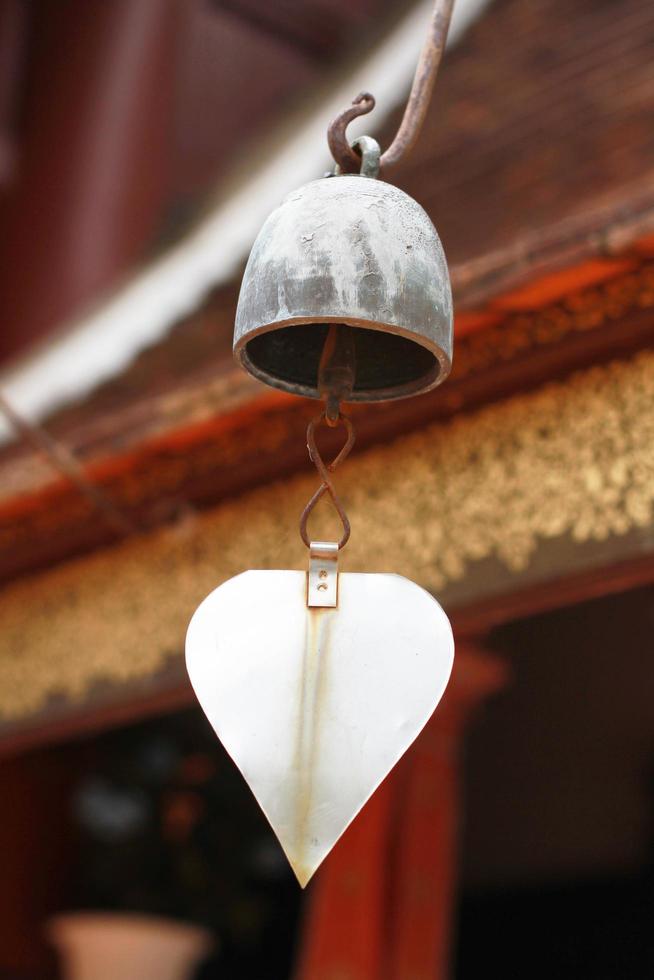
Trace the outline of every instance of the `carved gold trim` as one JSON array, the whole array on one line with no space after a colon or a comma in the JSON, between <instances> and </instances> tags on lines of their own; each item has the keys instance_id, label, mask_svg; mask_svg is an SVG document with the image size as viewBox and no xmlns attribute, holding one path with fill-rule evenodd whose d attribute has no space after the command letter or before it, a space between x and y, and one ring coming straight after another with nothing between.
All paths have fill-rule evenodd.
<instances>
[{"instance_id":1,"label":"carved gold trim","mask_svg":"<svg viewBox=\"0 0 654 980\"><path fill-rule=\"evenodd\" d=\"M397 571L435 590L460 577L477 561L493 556L517 574L527 567L541 541L569 536L575 543L597 540L652 526L654 499L654 352L644 351L631 360L601 366L450 422L431 426L395 442L352 457L338 474L338 485L352 522L353 535L343 560L348 568ZM306 567L307 556L297 534L298 515L316 484L315 476L303 475L278 485L267 486L171 529L158 532L14 584L0 595L0 714L7 719L33 714L56 694L79 702L97 680L118 682L148 677L181 651L187 621L199 600L220 582L248 567ZM319 521L314 536L332 535Z\"/></svg>"},{"instance_id":2,"label":"carved gold trim","mask_svg":"<svg viewBox=\"0 0 654 980\"><path fill-rule=\"evenodd\" d=\"M630 315L654 307L654 262L644 262L639 268L594 286L576 290L559 301L539 309L504 315L499 323L465 337L457 343L452 376L458 380L487 369L498 362L509 362L531 350L556 344L571 335L589 332L620 320Z\"/></svg>"}]
</instances>

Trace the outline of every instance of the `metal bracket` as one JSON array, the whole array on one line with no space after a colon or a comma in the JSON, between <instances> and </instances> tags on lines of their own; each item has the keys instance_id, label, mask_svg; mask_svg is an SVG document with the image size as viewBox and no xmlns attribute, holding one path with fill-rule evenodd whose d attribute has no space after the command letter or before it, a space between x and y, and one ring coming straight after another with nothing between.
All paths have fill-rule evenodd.
<instances>
[{"instance_id":1,"label":"metal bracket","mask_svg":"<svg viewBox=\"0 0 654 980\"><path fill-rule=\"evenodd\" d=\"M338 603L338 556L339 546L338 542L312 541L310 545L310 553L309 570L307 576L307 604L309 608L321 607L335 608Z\"/></svg>"}]
</instances>

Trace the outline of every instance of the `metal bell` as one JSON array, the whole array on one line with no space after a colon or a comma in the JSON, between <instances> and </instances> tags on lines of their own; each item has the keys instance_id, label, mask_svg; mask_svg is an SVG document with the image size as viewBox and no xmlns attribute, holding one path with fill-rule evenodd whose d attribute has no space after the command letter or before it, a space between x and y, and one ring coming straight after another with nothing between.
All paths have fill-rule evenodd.
<instances>
[{"instance_id":1,"label":"metal bell","mask_svg":"<svg viewBox=\"0 0 654 980\"><path fill-rule=\"evenodd\" d=\"M391 184L365 176L337 176L315 180L290 194L265 222L253 246L244 274L236 316L233 354L246 370L263 382L286 391L316 398L321 397L318 377L322 351L331 325L349 325L355 364L354 383L345 401L377 401L401 398L429 390L443 381L450 371L452 351L452 299L447 265L440 240L426 212L409 196Z\"/></svg>"}]
</instances>

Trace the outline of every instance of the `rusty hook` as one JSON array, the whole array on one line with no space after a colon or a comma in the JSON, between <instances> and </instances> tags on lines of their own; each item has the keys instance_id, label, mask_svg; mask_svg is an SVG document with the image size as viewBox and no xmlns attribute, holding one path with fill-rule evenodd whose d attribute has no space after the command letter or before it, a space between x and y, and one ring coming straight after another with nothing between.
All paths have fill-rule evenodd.
<instances>
[{"instance_id":1,"label":"rusty hook","mask_svg":"<svg viewBox=\"0 0 654 980\"><path fill-rule=\"evenodd\" d=\"M361 166L361 158L350 145L346 133L347 126L356 118L372 111L376 103L374 96L367 92L362 92L354 98L352 104L345 109L333 120L328 129L328 144L333 157L342 173L358 173Z\"/></svg>"},{"instance_id":2,"label":"rusty hook","mask_svg":"<svg viewBox=\"0 0 654 980\"><path fill-rule=\"evenodd\" d=\"M337 455L329 464L325 464L317 447L315 436L315 430L317 425L326 420L325 412L311 420L307 429L307 446L311 460L314 464L322 480L321 485L313 495L303 511L300 520L300 535L307 548L311 548L311 541L308 535L307 528L308 520L314 508L326 493L328 493L341 521L343 528L343 534L338 544L339 550L344 547L349 539L351 530L349 521L342 504L337 495L330 475L347 456L351 450L355 440L354 428L350 419L340 412L338 421L342 423L346 430L346 441Z\"/></svg>"},{"instance_id":3,"label":"rusty hook","mask_svg":"<svg viewBox=\"0 0 654 980\"><path fill-rule=\"evenodd\" d=\"M429 29L420 54L409 96L401 123L391 144L381 157L380 166L384 174L397 165L415 144L425 119L437 73L445 46L453 8L454 0L436 0ZM369 93L361 93L331 124L328 131L328 141L331 152L342 173L358 173L360 169L360 158L347 141L345 131L348 124L356 117L371 111L375 104L375 98Z\"/></svg>"}]
</instances>

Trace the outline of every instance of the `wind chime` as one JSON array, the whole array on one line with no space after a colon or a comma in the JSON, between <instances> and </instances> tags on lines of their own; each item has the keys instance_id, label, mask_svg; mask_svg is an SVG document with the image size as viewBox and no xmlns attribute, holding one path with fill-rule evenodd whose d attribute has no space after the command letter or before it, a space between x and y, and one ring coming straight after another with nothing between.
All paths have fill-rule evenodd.
<instances>
[{"instance_id":1,"label":"wind chime","mask_svg":"<svg viewBox=\"0 0 654 980\"><path fill-rule=\"evenodd\" d=\"M412 146L424 117L447 34L453 0L440 1L436 7L400 130L383 156L376 140L362 136L350 146L345 132L350 120L373 109L374 97L363 93L331 125L327 139L337 165L335 173L293 191L267 219L252 248L243 279L236 316L234 354L243 367L262 382L295 394L324 400L324 411L308 425L307 446L322 482L300 517L300 536L309 550L308 570L249 570L225 582L200 604L189 625L186 643L187 667L196 696L224 746L238 766L274 830L301 885L305 886L328 852L425 725L442 697L452 669L454 646L450 623L437 601L418 585L398 575L338 572L338 558L350 535L350 525L331 476L352 449L355 432L341 404L397 399L427 391L447 378L452 357L452 301L447 265L438 235L425 211L404 192L381 179ZM308 517L325 494L331 499L343 526L340 541L311 540ZM316 445L316 429L320 424L344 428L345 444L333 461L325 464Z\"/></svg>"}]
</instances>

